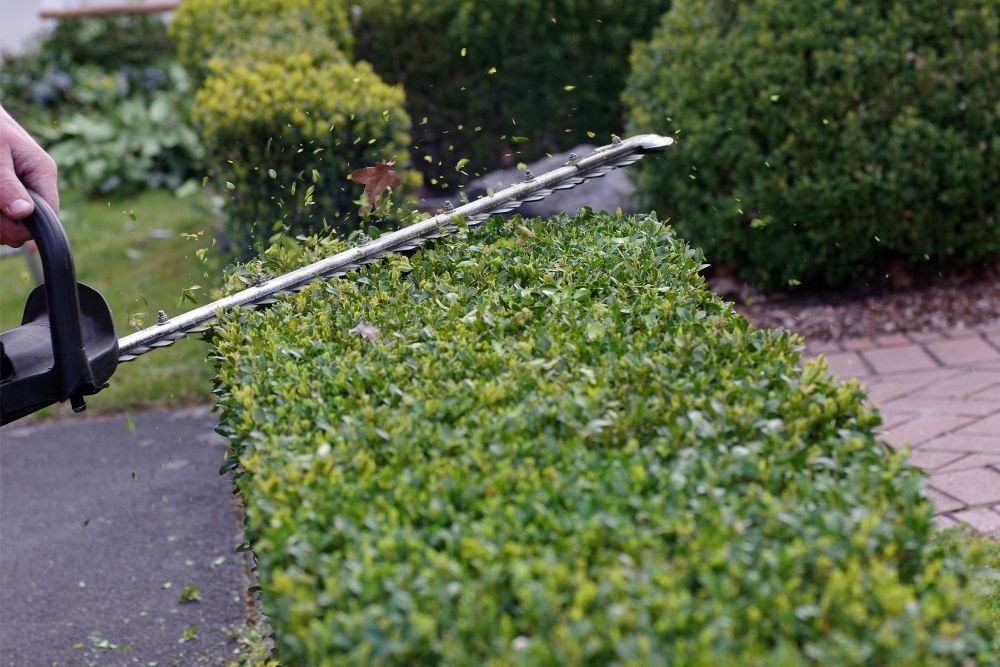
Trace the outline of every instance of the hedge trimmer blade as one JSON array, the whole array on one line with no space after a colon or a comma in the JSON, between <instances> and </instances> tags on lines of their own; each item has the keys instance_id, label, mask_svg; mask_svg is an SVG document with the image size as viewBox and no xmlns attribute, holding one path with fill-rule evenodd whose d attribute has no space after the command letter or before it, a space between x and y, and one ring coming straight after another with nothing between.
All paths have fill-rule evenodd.
<instances>
[{"instance_id":1,"label":"hedge trimmer blade","mask_svg":"<svg viewBox=\"0 0 1000 667\"><path fill-rule=\"evenodd\" d=\"M340 276L363 265L374 262L391 253L415 249L429 241L457 231L456 218L462 218L468 226L478 225L491 216L512 211L523 203L541 200L557 190L568 189L586 181L603 176L614 169L635 163L647 154L664 150L674 142L672 138L645 133L625 140L617 138L610 144L596 149L589 155L581 157L574 156L562 167L537 176L526 171L523 182L456 208L447 205L443 213L301 268L261 282L254 286L172 318L167 318L161 311L158 323L119 339L119 363L130 361L154 349L169 346L189 334L203 331L222 313L241 307L258 307L272 304L282 295L299 292L315 280Z\"/></svg>"}]
</instances>

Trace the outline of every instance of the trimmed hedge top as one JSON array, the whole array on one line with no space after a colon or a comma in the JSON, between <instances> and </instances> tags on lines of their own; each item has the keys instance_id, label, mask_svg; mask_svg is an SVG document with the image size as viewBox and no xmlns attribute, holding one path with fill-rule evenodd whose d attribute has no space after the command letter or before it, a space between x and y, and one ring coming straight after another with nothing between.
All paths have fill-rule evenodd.
<instances>
[{"instance_id":1,"label":"trimmed hedge top","mask_svg":"<svg viewBox=\"0 0 1000 667\"><path fill-rule=\"evenodd\" d=\"M855 383L839 385L815 362L800 370L798 338L755 330L703 286L700 256L653 216L634 218L587 213L571 219L498 222L406 258L399 256L282 301L266 312L240 311L222 318L216 337L223 424L242 469L237 479L246 501L247 532L258 559L264 609L274 624L277 657L286 665L381 664L958 665L992 660L987 628L974 610L966 571L926 546L932 525L919 474L872 435L878 418L863 407L863 393ZM274 271L307 260L276 247L264 259ZM309 256L332 251L334 243L321 241ZM236 275L250 281L259 268L253 265Z\"/></svg>"}]
</instances>

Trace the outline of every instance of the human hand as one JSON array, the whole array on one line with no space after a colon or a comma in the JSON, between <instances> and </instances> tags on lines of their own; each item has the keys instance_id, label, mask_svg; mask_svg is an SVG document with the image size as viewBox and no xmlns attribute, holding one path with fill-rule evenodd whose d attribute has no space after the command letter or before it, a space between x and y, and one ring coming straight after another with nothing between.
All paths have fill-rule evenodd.
<instances>
[{"instance_id":1,"label":"human hand","mask_svg":"<svg viewBox=\"0 0 1000 667\"><path fill-rule=\"evenodd\" d=\"M33 213L34 205L25 188L32 188L58 213L59 201L57 182L57 168L54 161L4 109L0 106L0 244L18 247L32 238L22 221Z\"/></svg>"}]
</instances>

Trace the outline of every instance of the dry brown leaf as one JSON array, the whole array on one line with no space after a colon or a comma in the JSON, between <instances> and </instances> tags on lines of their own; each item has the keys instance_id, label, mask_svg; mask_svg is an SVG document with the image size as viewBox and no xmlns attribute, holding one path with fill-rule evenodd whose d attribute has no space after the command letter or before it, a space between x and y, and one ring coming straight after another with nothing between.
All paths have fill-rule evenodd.
<instances>
[{"instance_id":1,"label":"dry brown leaf","mask_svg":"<svg viewBox=\"0 0 1000 667\"><path fill-rule=\"evenodd\" d=\"M361 168L354 171L349 175L351 181L365 185L364 193L366 197L366 205L360 206L359 213L364 214L372 211L377 207L382 195L387 187L399 187L401 180L394 170L395 160L383 163L378 163L374 166Z\"/></svg>"}]
</instances>

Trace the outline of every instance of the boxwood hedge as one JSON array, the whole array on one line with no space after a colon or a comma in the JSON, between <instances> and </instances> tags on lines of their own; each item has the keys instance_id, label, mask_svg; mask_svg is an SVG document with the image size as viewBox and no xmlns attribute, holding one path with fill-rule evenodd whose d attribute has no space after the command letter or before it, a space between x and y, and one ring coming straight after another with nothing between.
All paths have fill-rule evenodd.
<instances>
[{"instance_id":1,"label":"boxwood hedge","mask_svg":"<svg viewBox=\"0 0 1000 667\"><path fill-rule=\"evenodd\" d=\"M246 530L257 557L265 611L274 625L276 655L285 666L350 664L555 665L962 665L995 661L987 624L973 608L970 577L964 566L927 546L932 527L921 474L872 435L879 418L864 407L860 386L835 382L818 361L800 367L800 340L786 333L756 331L706 288L698 273L703 259L651 215L634 218L585 212L577 217L489 224L408 258L400 256L286 299L265 312L240 311L222 318L216 336L222 431L230 440L246 507ZM262 260L272 272L333 249L337 243L316 240L303 256L275 247ZM249 280L262 267L251 265L233 273L234 284Z\"/></svg>"},{"instance_id":2,"label":"boxwood hedge","mask_svg":"<svg viewBox=\"0 0 1000 667\"><path fill-rule=\"evenodd\" d=\"M680 231L717 261L736 265L744 277L764 288L784 288L789 281L826 285L884 277L894 264L907 263L936 270L980 267L1000 259L1000 115L997 85L1000 75L1000 4L993 0L862 0L853 2L758 0L677 0L649 43L636 50L626 97L633 131L681 132L669 159L641 165L640 188L648 205L672 214Z\"/></svg>"},{"instance_id":3,"label":"boxwood hedge","mask_svg":"<svg viewBox=\"0 0 1000 667\"><path fill-rule=\"evenodd\" d=\"M230 59L245 56L261 58L260 50L273 51L278 44L298 50L324 54L332 49L350 55L353 45L353 37L350 26L348 4L345 0L183 0L171 21L170 33L178 45L177 55L182 64L199 78L208 74L207 64L214 58Z\"/></svg>"},{"instance_id":4,"label":"boxwood hedge","mask_svg":"<svg viewBox=\"0 0 1000 667\"><path fill-rule=\"evenodd\" d=\"M253 242L267 242L278 229L293 235L314 232L327 225L343 234L359 225L356 202L362 189L346 179L351 170L396 158L405 190L419 183L419 173L402 168L408 161L410 120L405 111L403 89L383 83L366 63L319 61L313 53L297 52L295 44L288 44L290 53L273 60L227 62L218 58L212 61L208 78L197 93L194 113L207 149L215 161L217 178L228 185L227 217L230 235L245 251Z\"/></svg>"}]
</instances>

